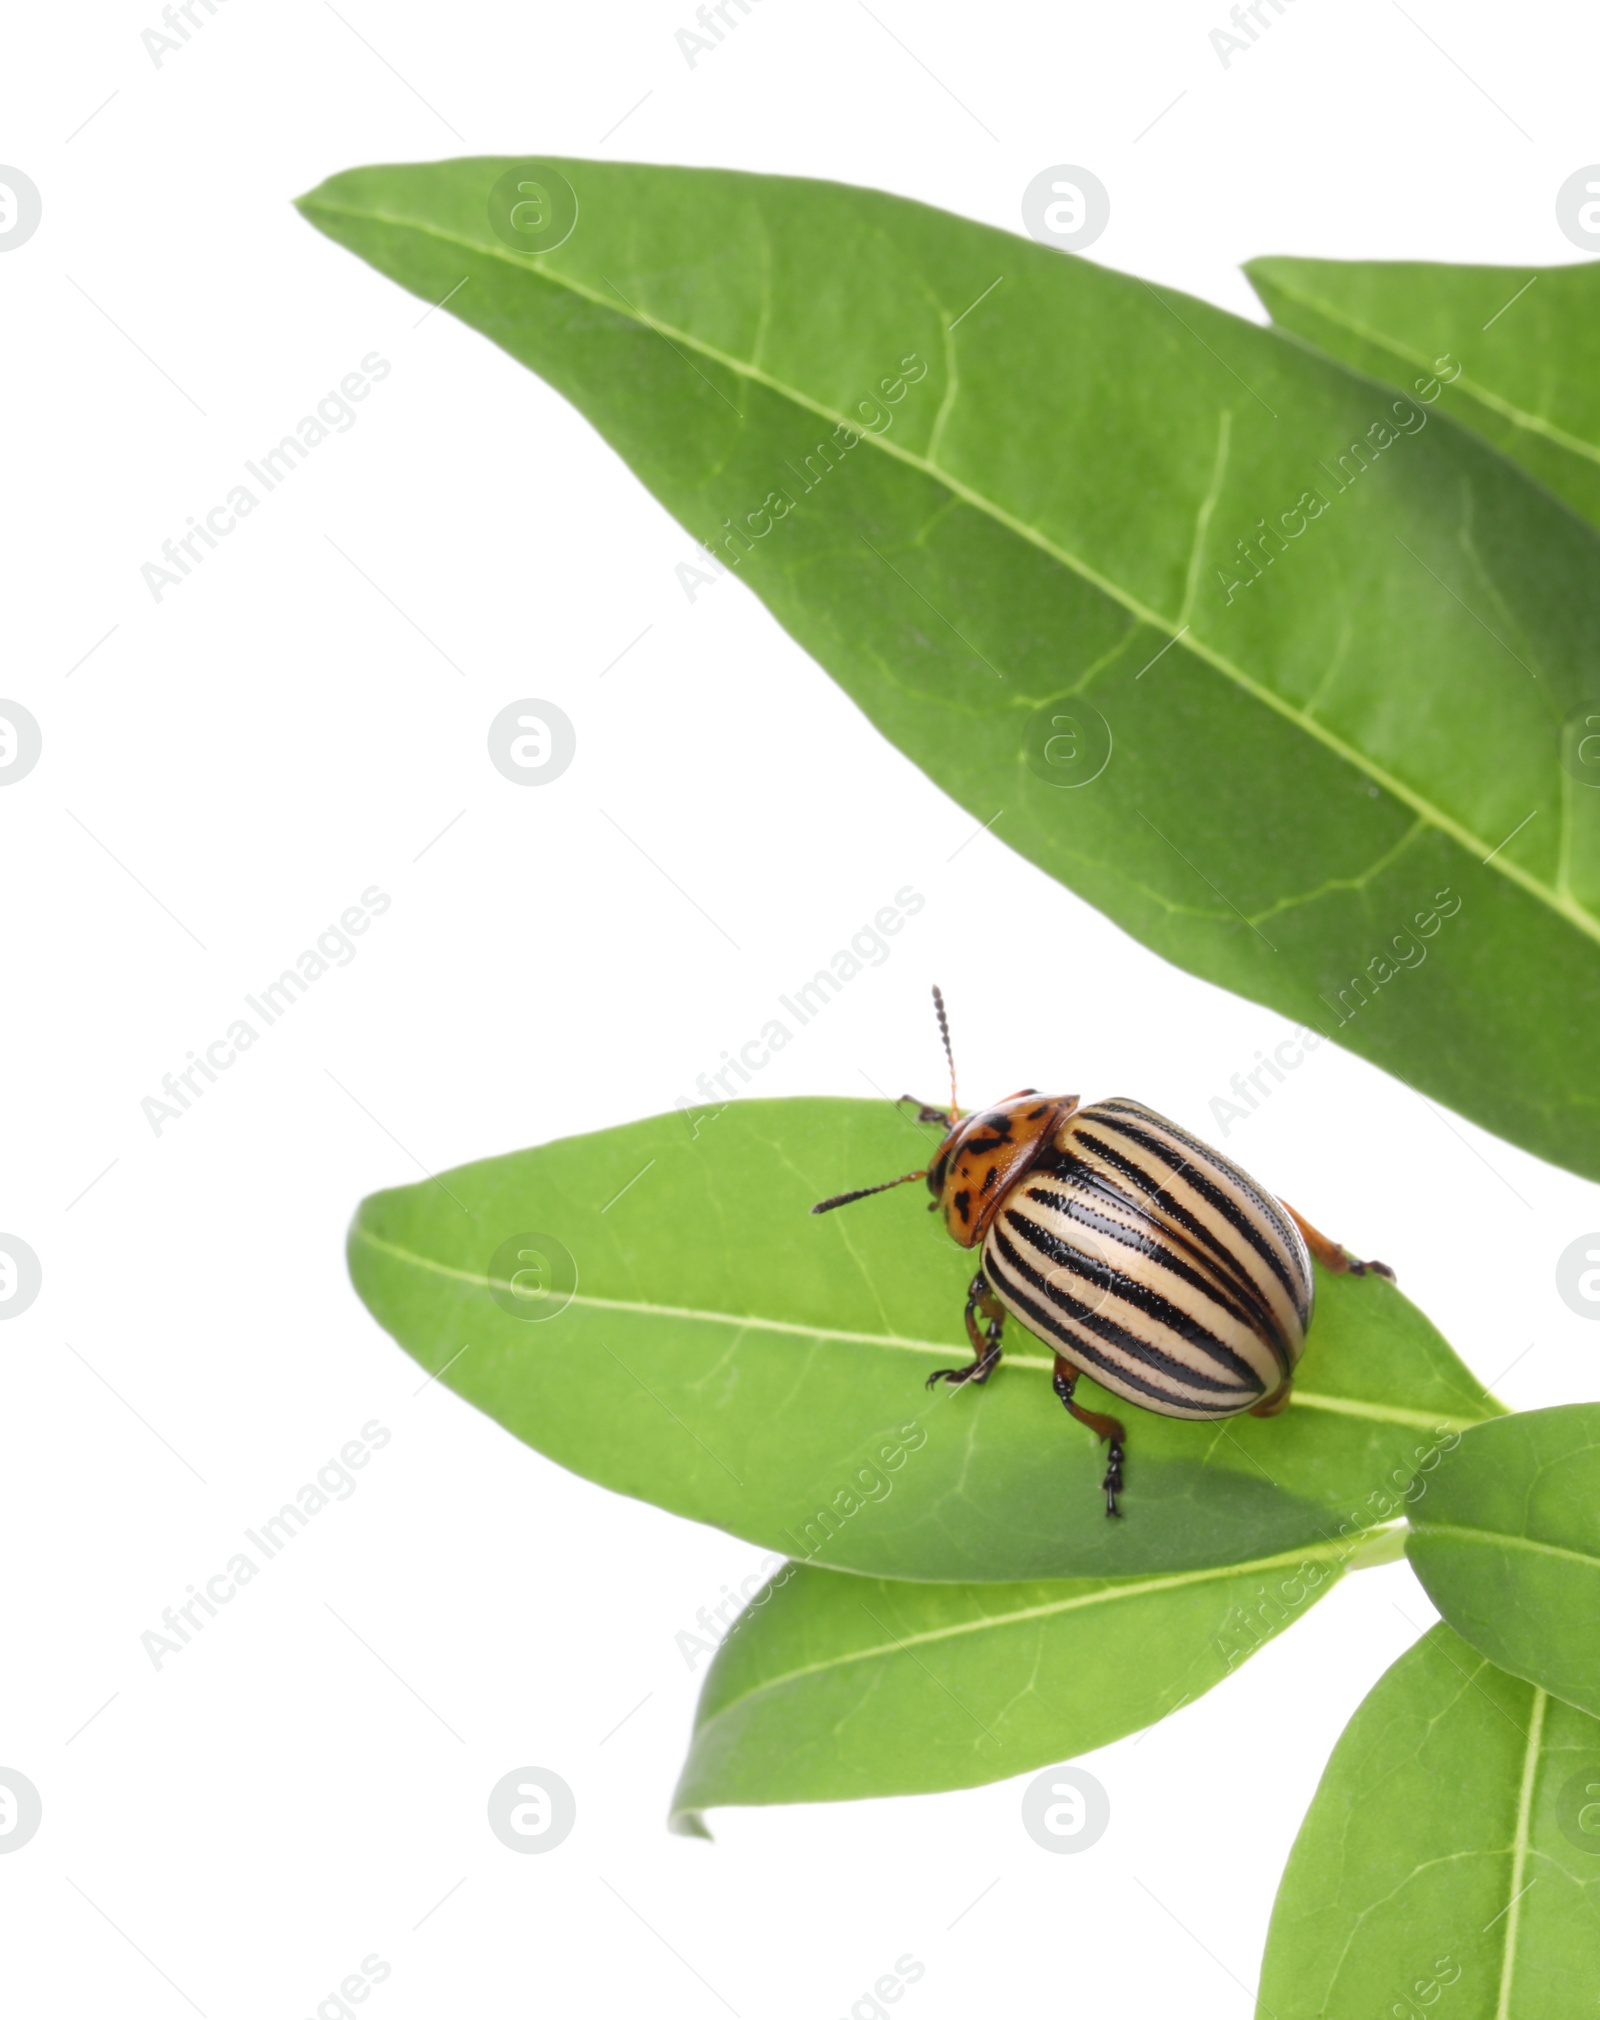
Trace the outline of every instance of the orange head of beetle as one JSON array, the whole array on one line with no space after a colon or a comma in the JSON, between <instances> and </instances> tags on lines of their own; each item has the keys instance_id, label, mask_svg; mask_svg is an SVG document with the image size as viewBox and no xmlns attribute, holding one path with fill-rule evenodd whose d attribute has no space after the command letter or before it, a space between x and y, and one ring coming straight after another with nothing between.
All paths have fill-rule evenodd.
<instances>
[{"instance_id":1,"label":"orange head of beetle","mask_svg":"<svg viewBox=\"0 0 1600 2020\"><path fill-rule=\"evenodd\" d=\"M927 1184L954 1240L963 1247L978 1247L999 1204L1052 1140L1058 1124L1078 1106L1078 1097L1047 1097L1030 1088L954 1122L927 1171Z\"/></svg>"},{"instance_id":2,"label":"orange head of beetle","mask_svg":"<svg viewBox=\"0 0 1600 2020\"><path fill-rule=\"evenodd\" d=\"M997 1208L1016 1181L1036 1162L1060 1123L1078 1107L1078 1097L1047 1097L1030 1088L980 1111L963 1116L957 1104L954 1066L942 994L935 986L933 996L951 1075L951 1096L948 1112L923 1105L919 1120L942 1124L946 1132L930 1166L881 1184L848 1192L818 1203L811 1211L822 1213L907 1182L925 1178L933 1198L930 1210L942 1209L947 1230L962 1247L979 1245Z\"/></svg>"}]
</instances>

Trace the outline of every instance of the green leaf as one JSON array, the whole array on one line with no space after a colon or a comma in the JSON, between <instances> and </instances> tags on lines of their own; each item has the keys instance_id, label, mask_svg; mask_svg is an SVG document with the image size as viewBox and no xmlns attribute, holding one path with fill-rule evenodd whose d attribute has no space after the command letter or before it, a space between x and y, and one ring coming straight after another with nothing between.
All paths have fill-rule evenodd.
<instances>
[{"instance_id":1,"label":"green leaf","mask_svg":"<svg viewBox=\"0 0 1600 2020\"><path fill-rule=\"evenodd\" d=\"M1600 1715L1600 1404L1581 1404L1517 1414L1470 1432L1418 1485L1425 1489L1412 1504L1408 1555L1435 1605L1460 1635L1493 1662L1593 1715Z\"/></svg>"},{"instance_id":2,"label":"green leaf","mask_svg":"<svg viewBox=\"0 0 1600 2020\"><path fill-rule=\"evenodd\" d=\"M300 200L307 218L417 294L481 330L572 400L682 523L718 550L885 733L973 816L1172 961L1303 1021L1545 1157L1600 1178L1600 799L1561 767L1563 740L1600 664L1600 547L1593 532L1481 440L1285 337L1169 291L899 198L836 185L714 171L563 161L580 206L572 236L542 258L514 252L490 227L487 198L503 160L354 169Z\"/></svg>"},{"instance_id":3,"label":"green leaf","mask_svg":"<svg viewBox=\"0 0 1600 2020\"><path fill-rule=\"evenodd\" d=\"M970 1360L961 1314L974 1259L946 1237L920 1190L897 1190L820 1219L808 1211L817 1199L906 1170L926 1158L936 1138L887 1102L797 1099L744 1102L641 1122L491 1160L365 1200L349 1236L350 1273L372 1312L421 1364L518 1436L580 1474L801 1559L879 1575L948 1581L1115 1575L1247 1561L1359 1531L1400 1513L1404 1486L1441 1437L1497 1411L1422 1314L1382 1279L1325 1278L1291 1407L1278 1417L1192 1425L1131 1410L1124 1519L1108 1522L1097 1487L1105 1460L1091 1433L1067 1419L1051 1391L1052 1353L1012 1323L1003 1366L985 1390L924 1390L929 1371ZM575 1261L577 1295L533 1300L528 1321L505 1284L518 1264L502 1258L491 1295L491 1258L527 1231L558 1241Z\"/></svg>"},{"instance_id":4,"label":"green leaf","mask_svg":"<svg viewBox=\"0 0 1600 2020\"><path fill-rule=\"evenodd\" d=\"M1135 1579L1011 1584L946 1585L880 1581L790 1565L743 1611L706 1674L689 1753L672 1806L677 1827L693 1831L701 1811L720 1806L854 1799L966 1787L1011 1776L1108 1744L1204 1694L1329 1590L1350 1559L1348 1545L1338 1542L1239 1565Z\"/></svg>"},{"instance_id":5,"label":"green leaf","mask_svg":"<svg viewBox=\"0 0 1600 2020\"><path fill-rule=\"evenodd\" d=\"M1393 2014L1423 2020L1557 2020L1593 2010L1600 1939L1600 1723L1493 1667L1441 1623L1389 1670L1360 1707L1335 1749L1289 1859L1270 1926L1260 1990L1263 2020L1369 2020Z\"/></svg>"},{"instance_id":6,"label":"green leaf","mask_svg":"<svg viewBox=\"0 0 1600 2020\"><path fill-rule=\"evenodd\" d=\"M1596 329L1600 322L1600 262L1543 269L1395 262L1266 258L1249 262L1244 270L1276 323L1362 371L1413 394L1420 386L1444 382L1439 407L1517 461L1591 522L1600 522L1600 376L1596 372Z\"/></svg>"}]
</instances>

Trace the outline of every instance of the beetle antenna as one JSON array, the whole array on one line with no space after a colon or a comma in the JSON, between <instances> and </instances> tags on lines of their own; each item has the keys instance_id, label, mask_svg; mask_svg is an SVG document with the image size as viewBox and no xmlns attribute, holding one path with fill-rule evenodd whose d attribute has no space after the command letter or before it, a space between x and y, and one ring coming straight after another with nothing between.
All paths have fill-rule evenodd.
<instances>
[{"instance_id":1,"label":"beetle antenna","mask_svg":"<svg viewBox=\"0 0 1600 2020\"><path fill-rule=\"evenodd\" d=\"M951 1090L950 1116L952 1125L960 1116L956 1090L956 1072L945 1005L940 988L934 984L932 991L933 999L943 1043L950 1070Z\"/></svg>"},{"instance_id":2,"label":"beetle antenna","mask_svg":"<svg viewBox=\"0 0 1600 2020\"><path fill-rule=\"evenodd\" d=\"M927 1173L925 1169L908 1173L879 1185L852 1191L827 1199L814 1205L811 1210L814 1216L909 1182L926 1178Z\"/></svg>"}]
</instances>

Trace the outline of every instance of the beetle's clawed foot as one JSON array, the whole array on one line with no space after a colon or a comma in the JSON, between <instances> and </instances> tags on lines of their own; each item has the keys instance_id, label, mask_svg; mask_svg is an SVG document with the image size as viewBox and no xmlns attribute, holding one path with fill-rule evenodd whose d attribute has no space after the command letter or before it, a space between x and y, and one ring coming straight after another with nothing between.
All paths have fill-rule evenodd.
<instances>
[{"instance_id":1,"label":"beetle's clawed foot","mask_svg":"<svg viewBox=\"0 0 1600 2020\"><path fill-rule=\"evenodd\" d=\"M1109 1444L1108 1467L1102 1486L1107 1498L1106 1512L1108 1517L1120 1517L1115 1497L1123 1489L1123 1470L1124 1448L1120 1441L1113 1439Z\"/></svg>"},{"instance_id":2,"label":"beetle's clawed foot","mask_svg":"<svg viewBox=\"0 0 1600 2020\"><path fill-rule=\"evenodd\" d=\"M1396 1274L1391 1267L1381 1261L1364 1261L1357 1258L1339 1243L1324 1235L1286 1202L1282 1202L1298 1228L1313 1258L1332 1274L1377 1275L1394 1282Z\"/></svg>"},{"instance_id":3,"label":"beetle's clawed foot","mask_svg":"<svg viewBox=\"0 0 1600 2020\"><path fill-rule=\"evenodd\" d=\"M942 1381L956 1388L971 1383L981 1386L986 1383L999 1360L999 1350L996 1348L981 1358L959 1367L936 1370L926 1378L925 1388L930 1389Z\"/></svg>"},{"instance_id":4,"label":"beetle's clawed foot","mask_svg":"<svg viewBox=\"0 0 1600 2020\"><path fill-rule=\"evenodd\" d=\"M1107 1517L1119 1517L1116 1498L1123 1486L1123 1463L1125 1455L1125 1430L1118 1419L1082 1408L1074 1398L1079 1372L1058 1354L1053 1379L1053 1388L1058 1398L1071 1416L1091 1430L1108 1448L1108 1467L1101 1485L1107 1501Z\"/></svg>"},{"instance_id":5,"label":"beetle's clawed foot","mask_svg":"<svg viewBox=\"0 0 1600 2020\"><path fill-rule=\"evenodd\" d=\"M947 1130L952 1127L952 1118L945 1110L923 1102L917 1097L907 1094L899 1098L895 1106L915 1105L917 1109L916 1121L920 1124L938 1124Z\"/></svg>"}]
</instances>

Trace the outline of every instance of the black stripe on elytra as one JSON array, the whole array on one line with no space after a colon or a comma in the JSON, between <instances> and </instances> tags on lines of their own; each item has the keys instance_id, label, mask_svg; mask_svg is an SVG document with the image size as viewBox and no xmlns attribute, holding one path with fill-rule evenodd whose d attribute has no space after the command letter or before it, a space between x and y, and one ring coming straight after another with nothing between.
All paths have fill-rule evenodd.
<instances>
[{"instance_id":1,"label":"black stripe on elytra","mask_svg":"<svg viewBox=\"0 0 1600 2020\"><path fill-rule=\"evenodd\" d=\"M1051 1190L1048 1181L1028 1182L1022 1195L1028 1200L1051 1208L1095 1233L1151 1260L1205 1297L1208 1301L1248 1331L1261 1334L1259 1313L1228 1297L1211 1276L1190 1265L1170 1242L1174 1239L1144 1209L1138 1212L1139 1226L1135 1227L1097 1211L1082 1196ZM1266 1341L1279 1351L1275 1336Z\"/></svg>"},{"instance_id":2,"label":"black stripe on elytra","mask_svg":"<svg viewBox=\"0 0 1600 2020\"><path fill-rule=\"evenodd\" d=\"M1100 1311L1073 1296L1058 1279L1050 1279L1020 1252L1007 1231L1007 1223L1017 1224L1020 1233L1025 1218L1008 1209L995 1222L988 1237L1011 1271L1088 1332L1123 1351L1151 1373L1169 1378L1170 1387L1152 1392L1171 1394L1179 1387L1228 1395L1237 1410L1265 1393L1265 1385L1258 1373L1243 1363L1248 1385L1241 1391L1239 1383L1227 1383L1193 1369ZM1095 1279L1072 1252L1058 1243L1063 1259L1056 1267L1070 1269L1093 1284ZM1026 1223L1030 1247L1034 1236L1050 1239L1035 1223ZM1109 1277L1102 1264L1099 1274Z\"/></svg>"},{"instance_id":3,"label":"black stripe on elytra","mask_svg":"<svg viewBox=\"0 0 1600 2020\"><path fill-rule=\"evenodd\" d=\"M1147 1132L1117 1118L1096 1113L1096 1120L1149 1152L1224 1217L1268 1266L1297 1310L1304 1313L1304 1299L1287 1271L1282 1255L1264 1236L1244 1209L1193 1168L1192 1164ZM1130 1173L1138 1168L1089 1131L1080 1128L1075 1132L1079 1141L1091 1146ZM1229 1251L1198 1222L1181 1210L1163 1187L1157 1187L1168 1209L1191 1224L1207 1243L1225 1257Z\"/></svg>"},{"instance_id":4,"label":"black stripe on elytra","mask_svg":"<svg viewBox=\"0 0 1600 2020\"><path fill-rule=\"evenodd\" d=\"M1278 1320L1254 1280L1240 1266L1227 1246L1167 1192L1161 1195L1161 1213L1187 1231L1192 1240L1158 1221L1151 1205L1152 1188L1143 1182L1151 1175L1110 1146L1080 1131L1077 1140L1092 1144L1112 1167L1131 1176L1136 1190L1128 1193L1115 1184L1108 1174L1070 1150L1057 1151L1050 1157L1048 1171L1084 1190L1098 1193L1125 1207L1137 1217L1159 1227L1166 1238L1186 1249L1193 1262L1211 1275L1251 1316L1252 1328L1272 1344L1287 1374L1291 1365L1288 1344Z\"/></svg>"},{"instance_id":5,"label":"black stripe on elytra","mask_svg":"<svg viewBox=\"0 0 1600 2020\"><path fill-rule=\"evenodd\" d=\"M1302 1239L1280 1202L1264 1191L1237 1166L1203 1141L1166 1118L1153 1117L1175 1141L1185 1146L1221 1179L1247 1193L1280 1241L1286 1258L1293 1258L1298 1276ZM1131 1102L1114 1098L1100 1106L1118 1115L1129 1115L1138 1120L1150 1120L1154 1114ZM1303 1274L1302 1280L1308 1294L1313 1284L1309 1267Z\"/></svg>"},{"instance_id":6,"label":"black stripe on elytra","mask_svg":"<svg viewBox=\"0 0 1600 2020\"><path fill-rule=\"evenodd\" d=\"M1240 1397L1235 1401L1214 1403L1204 1396L1177 1393L1174 1387L1148 1380L1101 1351L1096 1343L1067 1324L1060 1313L1042 1306L989 1259L992 1283L1003 1291L1026 1324L1044 1341L1059 1343L1069 1361L1103 1376L1114 1377L1119 1384L1151 1399L1149 1406L1162 1414L1162 1405L1174 1403L1219 1418L1235 1415L1250 1407L1251 1396Z\"/></svg>"},{"instance_id":7,"label":"black stripe on elytra","mask_svg":"<svg viewBox=\"0 0 1600 2020\"><path fill-rule=\"evenodd\" d=\"M1145 1128L1139 1127L1102 1107L1093 1119L1146 1151L1223 1216L1269 1266L1292 1302L1298 1305L1301 1297L1286 1268L1281 1246L1268 1239L1253 1216L1261 1197L1254 1187L1236 1189L1247 1193L1244 1201L1213 1183L1191 1160ZM1088 1132L1079 1132L1080 1138L1107 1155L1111 1147ZM1170 1197L1164 1181L1153 1188L1164 1201ZM1233 1174L1227 1173L1230 1184L1238 1185ZM1141 1173L1147 1180L1153 1175L1147 1170Z\"/></svg>"},{"instance_id":8,"label":"black stripe on elytra","mask_svg":"<svg viewBox=\"0 0 1600 2020\"><path fill-rule=\"evenodd\" d=\"M1219 1384L1199 1372L1186 1369L1186 1377L1204 1386L1236 1387L1239 1381L1256 1388L1263 1385L1259 1371L1195 1318L1178 1308L1152 1287L1079 1250L1015 1207L1008 1207L1004 1216L1009 1230L1052 1265L1077 1276L1198 1348L1216 1367L1236 1377L1234 1384ZM1059 1284L1059 1277L1049 1279L1053 1289ZM1186 1366L1174 1357L1174 1366Z\"/></svg>"}]
</instances>

